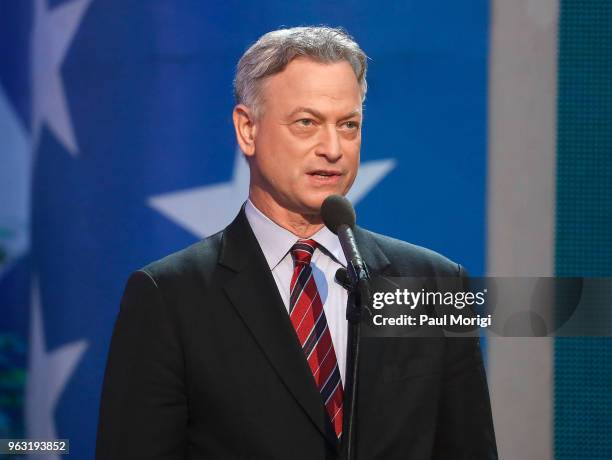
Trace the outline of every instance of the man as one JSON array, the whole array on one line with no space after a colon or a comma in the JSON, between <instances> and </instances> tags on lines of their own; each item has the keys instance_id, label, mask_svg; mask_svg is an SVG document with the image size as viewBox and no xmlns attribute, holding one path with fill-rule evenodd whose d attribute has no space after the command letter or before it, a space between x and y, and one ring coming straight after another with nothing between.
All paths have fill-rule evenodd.
<instances>
[{"instance_id":1,"label":"man","mask_svg":"<svg viewBox=\"0 0 612 460\"><path fill-rule=\"evenodd\" d=\"M237 140L250 166L249 200L225 230L133 273L128 282L112 340L102 397L97 449L97 459L337 459L343 428L347 324L345 316L347 293L334 279L335 271L347 264L336 236L323 226L319 210L324 199L331 194L347 194L358 172L367 58L355 42L341 30L322 27L277 30L261 37L240 59L235 80L236 105L233 116ZM486 380L477 339L362 339L357 407L357 459L488 459L497 457ZM370 273L391 276L463 276L462 268L433 252L357 228L355 234Z\"/></svg>"}]
</instances>

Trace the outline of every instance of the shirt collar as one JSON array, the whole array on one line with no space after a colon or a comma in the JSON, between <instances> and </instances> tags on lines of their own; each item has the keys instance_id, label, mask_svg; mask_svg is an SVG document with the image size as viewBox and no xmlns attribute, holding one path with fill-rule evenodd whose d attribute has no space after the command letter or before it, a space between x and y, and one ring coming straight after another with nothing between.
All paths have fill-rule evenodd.
<instances>
[{"instance_id":1,"label":"shirt collar","mask_svg":"<svg viewBox=\"0 0 612 460\"><path fill-rule=\"evenodd\" d=\"M254 206L249 198L245 205L245 213L248 221L256 237L268 264L271 270L277 266L289 251L293 245L300 238L288 230L282 227L273 221ZM329 255L342 265L346 267L346 259L342 250L338 237L325 226L309 238L316 241L320 247L324 248Z\"/></svg>"}]
</instances>

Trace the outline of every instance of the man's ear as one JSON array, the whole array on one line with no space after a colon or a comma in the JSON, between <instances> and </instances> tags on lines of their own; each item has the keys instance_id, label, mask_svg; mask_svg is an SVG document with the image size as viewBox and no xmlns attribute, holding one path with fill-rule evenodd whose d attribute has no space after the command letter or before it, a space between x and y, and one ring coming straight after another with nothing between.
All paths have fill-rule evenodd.
<instances>
[{"instance_id":1,"label":"man's ear","mask_svg":"<svg viewBox=\"0 0 612 460\"><path fill-rule=\"evenodd\" d=\"M253 156L255 152L255 144L256 128L255 119L251 110L243 104L239 104L235 106L232 115L237 141L242 152L248 157Z\"/></svg>"}]
</instances>

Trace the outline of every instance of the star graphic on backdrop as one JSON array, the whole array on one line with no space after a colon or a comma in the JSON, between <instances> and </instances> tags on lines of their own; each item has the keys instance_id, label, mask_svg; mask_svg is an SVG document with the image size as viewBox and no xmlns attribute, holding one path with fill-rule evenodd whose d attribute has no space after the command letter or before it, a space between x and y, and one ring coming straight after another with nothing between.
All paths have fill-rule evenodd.
<instances>
[{"instance_id":1,"label":"star graphic on backdrop","mask_svg":"<svg viewBox=\"0 0 612 460\"><path fill-rule=\"evenodd\" d=\"M0 277L9 272L14 263L30 249L30 203L31 183L30 140L27 132L21 120L9 101L0 84L0 138L2 145L2 166L0 170L0 197L10 197L10 199L4 200L0 209Z\"/></svg>"},{"instance_id":2,"label":"star graphic on backdrop","mask_svg":"<svg viewBox=\"0 0 612 460\"><path fill-rule=\"evenodd\" d=\"M149 205L172 221L200 238L213 234L222 229L231 222L237 211L248 196L249 176L248 164L238 148L235 157L234 170L232 179L228 182L221 183L177 191L156 196L149 198ZM365 162L360 167L358 175L348 195L349 200L355 205L395 167L395 160L391 159Z\"/></svg>"},{"instance_id":3,"label":"star graphic on backdrop","mask_svg":"<svg viewBox=\"0 0 612 460\"><path fill-rule=\"evenodd\" d=\"M72 155L78 155L78 147L69 111L61 75L61 66L80 23L89 5L92 0L73 0L52 9L48 8L46 0L36 0L34 4L34 14L31 41L31 82L33 94L32 111L32 133L33 145L37 146L44 122L60 142Z\"/></svg>"},{"instance_id":4,"label":"star graphic on backdrop","mask_svg":"<svg viewBox=\"0 0 612 460\"><path fill-rule=\"evenodd\" d=\"M87 342L83 340L66 344L50 352L46 350L40 291L37 280L35 277L32 282L31 297L31 309L29 345L29 360L27 374L25 406L26 422L26 434L28 438L49 439L57 439L57 432L55 427L54 414L58 400L77 364L87 348ZM59 460L60 456L54 455L43 457L47 459Z\"/></svg>"}]
</instances>

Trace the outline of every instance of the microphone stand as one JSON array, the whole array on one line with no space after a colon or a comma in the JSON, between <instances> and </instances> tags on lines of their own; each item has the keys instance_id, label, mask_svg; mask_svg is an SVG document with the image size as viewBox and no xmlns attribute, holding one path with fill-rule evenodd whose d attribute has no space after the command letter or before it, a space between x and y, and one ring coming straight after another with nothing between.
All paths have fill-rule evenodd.
<instances>
[{"instance_id":1,"label":"microphone stand","mask_svg":"<svg viewBox=\"0 0 612 460\"><path fill-rule=\"evenodd\" d=\"M369 287L369 276L366 270L358 270L349 262L348 266L349 282L345 286L348 290L348 298L346 315L348 322L346 383L345 388L345 407L343 424L342 457L348 460L355 460L357 449L356 417L360 343L361 313L363 308L369 309L370 292Z\"/></svg>"}]
</instances>

